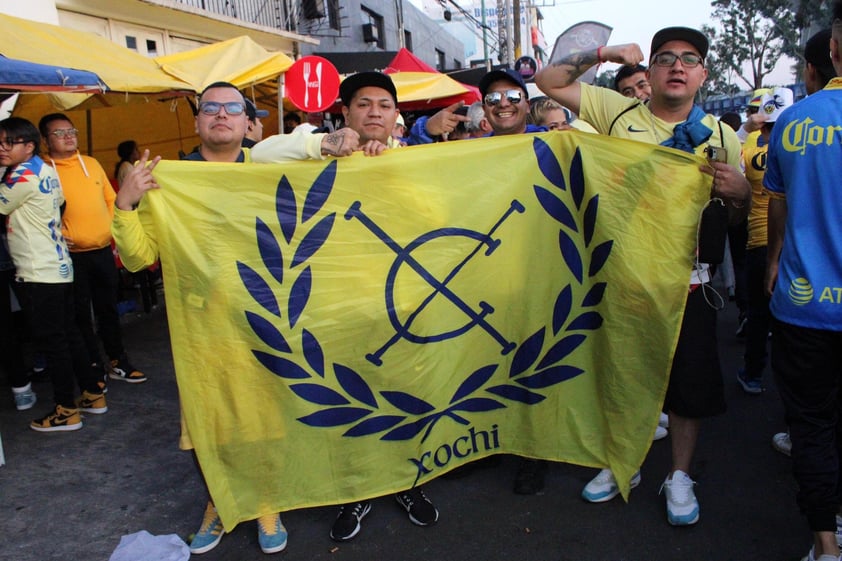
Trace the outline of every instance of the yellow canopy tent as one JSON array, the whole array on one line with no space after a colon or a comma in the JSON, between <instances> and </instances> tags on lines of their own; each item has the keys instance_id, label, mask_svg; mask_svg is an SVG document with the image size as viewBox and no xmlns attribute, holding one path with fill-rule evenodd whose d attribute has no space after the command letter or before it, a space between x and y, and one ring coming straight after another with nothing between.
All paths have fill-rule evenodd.
<instances>
[{"instance_id":1,"label":"yellow canopy tent","mask_svg":"<svg viewBox=\"0 0 842 561\"><path fill-rule=\"evenodd\" d=\"M229 81L242 88L265 81L274 82L293 62L283 53L270 53L247 37L241 37L185 52L153 59L142 56L95 35L3 16L0 20L0 30L14 28L24 36L11 35L15 44L25 40L25 34L32 33L29 42L40 41L42 34L51 38L46 49L38 49L38 57L26 55L29 49L17 48L7 54L35 62L48 58L66 60L68 64L94 71L102 77L111 90L120 89L119 93L108 93L89 96L68 94L22 96L14 113L37 123L41 116L56 111L64 111L80 131L82 151L98 159L109 173L118 159L115 148L122 140L133 139L141 146L168 159L177 159L180 151L190 151L198 142L195 132L193 114L187 98L214 81ZM72 58L63 58L59 53L66 49ZM271 122L267 128L267 135L272 133Z\"/></svg>"},{"instance_id":2,"label":"yellow canopy tent","mask_svg":"<svg viewBox=\"0 0 842 561\"><path fill-rule=\"evenodd\" d=\"M257 104L271 111L278 106L278 78L295 62L284 53L268 51L247 36L241 36L232 39L175 54L161 56L154 59L161 69L175 77L190 83L193 90L200 92L211 83L219 81L229 82L246 91L248 96L255 100ZM276 114L264 121L265 135L275 134L278 130Z\"/></svg>"},{"instance_id":3,"label":"yellow canopy tent","mask_svg":"<svg viewBox=\"0 0 842 561\"><path fill-rule=\"evenodd\" d=\"M446 75L422 72L398 72L389 74L396 86L400 106L405 109L422 109L440 107L435 101L456 96L467 96L471 94L470 90L462 84Z\"/></svg>"},{"instance_id":4,"label":"yellow canopy tent","mask_svg":"<svg viewBox=\"0 0 842 561\"><path fill-rule=\"evenodd\" d=\"M160 56L153 59L160 68L169 74L190 84L195 91L200 91L215 81L224 81L232 83L241 88L275 79L293 65L293 60L282 53L271 53L247 36L241 36L176 54Z\"/></svg>"},{"instance_id":5,"label":"yellow canopy tent","mask_svg":"<svg viewBox=\"0 0 842 561\"><path fill-rule=\"evenodd\" d=\"M192 88L190 84L165 72L151 59L94 34L0 14L0 36L5 37L0 49L4 55L32 62L47 64L59 62L65 65L96 72L109 88L109 93L89 94L22 94L13 113L37 123L44 114L59 111L65 112L80 131L81 150L100 160L106 170L110 171L117 159L116 145L123 140L134 137L140 144L176 155L179 147L171 141L185 131L189 135L193 133L192 114L182 100L184 110L177 113L178 119L169 117L171 102L153 103L157 98L190 95ZM85 111L95 108L96 112Z\"/></svg>"},{"instance_id":6,"label":"yellow canopy tent","mask_svg":"<svg viewBox=\"0 0 842 561\"><path fill-rule=\"evenodd\" d=\"M94 72L101 78L112 92L153 93L181 91L190 89L189 83L167 74L151 59L97 35L15 17L0 14L0 34L3 38L0 52L7 57L44 64L59 64ZM84 97L75 96L69 100L84 100ZM76 105L66 104L59 106L66 109Z\"/></svg>"}]
</instances>

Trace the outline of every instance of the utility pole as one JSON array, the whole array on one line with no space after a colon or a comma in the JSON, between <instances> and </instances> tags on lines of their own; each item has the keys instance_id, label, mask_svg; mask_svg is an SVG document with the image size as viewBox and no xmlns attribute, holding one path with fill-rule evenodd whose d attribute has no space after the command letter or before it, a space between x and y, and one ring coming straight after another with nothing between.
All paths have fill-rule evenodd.
<instances>
[{"instance_id":1,"label":"utility pole","mask_svg":"<svg viewBox=\"0 0 842 561\"><path fill-rule=\"evenodd\" d=\"M404 17L403 6L403 0L395 0L397 20L398 26L398 42L401 49L405 47Z\"/></svg>"},{"instance_id":2,"label":"utility pole","mask_svg":"<svg viewBox=\"0 0 842 561\"><path fill-rule=\"evenodd\" d=\"M513 24L514 29L512 34L514 47L512 60L516 60L522 55L521 48L521 21L520 17L521 9L521 5L520 0L512 0L512 14L510 20Z\"/></svg>"},{"instance_id":3,"label":"utility pole","mask_svg":"<svg viewBox=\"0 0 842 561\"><path fill-rule=\"evenodd\" d=\"M488 43L487 30L486 11L486 7L485 0L481 0L481 14L482 32L483 50L486 72L490 72L491 68L491 62L489 58Z\"/></svg>"}]
</instances>

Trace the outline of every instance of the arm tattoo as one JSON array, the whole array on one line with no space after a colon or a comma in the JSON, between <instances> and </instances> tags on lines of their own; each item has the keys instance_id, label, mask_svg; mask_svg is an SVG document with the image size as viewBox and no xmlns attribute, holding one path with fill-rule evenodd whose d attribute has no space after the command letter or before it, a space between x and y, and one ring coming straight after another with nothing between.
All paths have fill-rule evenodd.
<instances>
[{"instance_id":1,"label":"arm tattoo","mask_svg":"<svg viewBox=\"0 0 842 561\"><path fill-rule=\"evenodd\" d=\"M567 85L573 83L577 78L583 74L590 68L599 62L597 55L597 50L591 50L568 54L551 61L552 66L560 67L567 72Z\"/></svg>"},{"instance_id":2,"label":"arm tattoo","mask_svg":"<svg viewBox=\"0 0 842 561\"><path fill-rule=\"evenodd\" d=\"M339 154L344 142L344 135L338 132L335 132L327 135L324 140L324 144L322 151L327 155L335 155Z\"/></svg>"}]
</instances>

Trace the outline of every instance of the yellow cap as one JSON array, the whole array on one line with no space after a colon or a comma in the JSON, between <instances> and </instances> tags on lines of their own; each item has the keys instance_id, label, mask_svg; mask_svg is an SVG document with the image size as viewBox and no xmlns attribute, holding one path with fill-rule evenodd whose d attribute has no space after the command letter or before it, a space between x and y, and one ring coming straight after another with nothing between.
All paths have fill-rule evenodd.
<instances>
[{"instance_id":1,"label":"yellow cap","mask_svg":"<svg viewBox=\"0 0 842 561\"><path fill-rule=\"evenodd\" d=\"M772 88L761 88L755 90L748 104L749 107L760 107L762 103L763 96L772 93Z\"/></svg>"}]
</instances>

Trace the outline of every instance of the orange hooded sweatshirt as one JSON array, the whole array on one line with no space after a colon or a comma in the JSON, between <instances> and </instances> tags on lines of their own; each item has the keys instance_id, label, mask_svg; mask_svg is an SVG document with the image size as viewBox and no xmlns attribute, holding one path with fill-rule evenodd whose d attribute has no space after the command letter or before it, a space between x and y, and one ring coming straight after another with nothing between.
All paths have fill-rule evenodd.
<instances>
[{"instance_id":1,"label":"orange hooded sweatshirt","mask_svg":"<svg viewBox=\"0 0 842 561\"><path fill-rule=\"evenodd\" d=\"M59 177L66 204L66 208L62 218L62 232L71 253L96 250L108 246L111 241L111 225L113 218L116 195L105 172L96 159L78 153L74 156L65 159L49 160Z\"/></svg>"}]
</instances>

